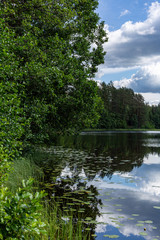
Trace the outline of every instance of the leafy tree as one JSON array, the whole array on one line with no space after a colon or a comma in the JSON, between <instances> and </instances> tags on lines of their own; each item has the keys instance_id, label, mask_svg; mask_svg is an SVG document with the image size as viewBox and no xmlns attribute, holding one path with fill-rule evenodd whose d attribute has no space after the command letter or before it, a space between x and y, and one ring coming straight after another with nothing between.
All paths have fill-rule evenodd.
<instances>
[{"instance_id":1,"label":"leafy tree","mask_svg":"<svg viewBox=\"0 0 160 240\"><path fill-rule=\"evenodd\" d=\"M14 44L13 39L13 33L4 25L4 21L0 18L0 27L1 31L0 44L0 98L0 144L2 147L2 152L5 150L9 157L18 156L21 145L20 139L24 132L24 128L26 124L26 121L24 111L21 105L21 100L18 93L19 89L19 82L10 82L10 78L15 74L18 79L17 62L15 56L11 50L11 48Z\"/></svg>"},{"instance_id":2,"label":"leafy tree","mask_svg":"<svg viewBox=\"0 0 160 240\"><path fill-rule=\"evenodd\" d=\"M157 106L152 105L154 106L150 106L149 117L150 124L154 126L155 128L160 129L160 104Z\"/></svg>"},{"instance_id":3,"label":"leafy tree","mask_svg":"<svg viewBox=\"0 0 160 240\"><path fill-rule=\"evenodd\" d=\"M104 29L104 23L99 21L99 17L95 10L98 5L98 0L68 0L70 1L58 0L53 1L33 0L22 1L16 0L6 0L1 2L1 18L3 19L5 26L9 28L13 33L11 40L13 43L11 50L17 61L17 66L16 73L11 76L7 70L6 75L9 81L18 84L18 92L21 99L21 106L24 108L27 119L31 119L31 126L28 132L28 138L33 138L34 134L38 140L43 140L49 137L52 131L62 132L65 130L78 129L95 125L99 118L99 109L101 104L101 100L97 95L97 85L92 80L97 70L97 66L104 61L103 43L107 40ZM6 77L1 79L5 81Z\"/></svg>"},{"instance_id":4,"label":"leafy tree","mask_svg":"<svg viewBox=\"0 0 160 240\"><path fill-rule=\"evenodd\" d=\"M131 89L126 88L122 88L116 89L113 84L112 82L108 84L102 83L99 89L99 94L104 104L104 109L101 115L101 116L98 127L103 128L121 128L134 127L139 128L147 126L147 117L148 115L147 110L147 106L145 105L143 96L141 94L137 94Z\"/></svg>"}]
</instances>

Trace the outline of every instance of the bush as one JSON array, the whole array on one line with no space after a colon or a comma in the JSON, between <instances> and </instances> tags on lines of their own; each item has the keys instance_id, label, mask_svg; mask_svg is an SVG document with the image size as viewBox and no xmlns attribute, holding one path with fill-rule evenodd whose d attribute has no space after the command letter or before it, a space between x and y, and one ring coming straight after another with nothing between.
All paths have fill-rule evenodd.
<instances>
[{"instance_id":1,"label":"bush","mask_svg":"<svg viewBox=\"0 0 160 240\"><path fill-rule=\"evenodd\" d=\"M23 179L22 183L23 187L18 189L15 195L12 195L8 188L2 187L0 191L0 239L5 239L10 240L12 239L17 240L21 240L25 239L25 235L28 234L38 235L42 235L46 233L45 228L45 223L41 221L41 212L42 206L40 203L41 200L45 195L43 191L34 193L31 192L33 181L33 179L29 179L26 183Z\"/></svg>"}]
</instances>

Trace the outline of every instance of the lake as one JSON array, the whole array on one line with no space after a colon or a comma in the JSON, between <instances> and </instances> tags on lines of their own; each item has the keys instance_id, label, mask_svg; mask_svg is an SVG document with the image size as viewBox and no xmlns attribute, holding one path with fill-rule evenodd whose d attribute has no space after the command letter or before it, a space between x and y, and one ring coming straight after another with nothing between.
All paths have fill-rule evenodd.
<instances>
[{"instance_id":1,"label":"lake","mask_svg":"<svg viewBox=\"0 0 160 240\"><path fill-rule=\"evenodd\" d=\"M42 188L46 190L51 202L54 197L64 214L64 220L67 221L68 216L72 215L75 226L78 221L82 221L85 225L84 231L90 231L91 239L101 240L114 238L115 239L123 240L127 239L132 240L142 240L140 239L153 240L160 239L160 132L114 132L113 131L100 133L83 133L78 136L74 136L60 137L55 140L54 146L47 149L42 149L36 152L35 157L35 162L43 169L44 177Z\"/></svg>"}]
</instances>

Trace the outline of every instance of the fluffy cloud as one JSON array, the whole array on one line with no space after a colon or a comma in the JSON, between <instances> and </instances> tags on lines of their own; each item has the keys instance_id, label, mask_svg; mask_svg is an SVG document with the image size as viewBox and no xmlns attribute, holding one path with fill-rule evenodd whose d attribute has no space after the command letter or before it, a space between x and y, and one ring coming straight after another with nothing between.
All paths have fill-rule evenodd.
<instances>
[{"instance_id":1,"label":"fluffy cloud","mask_svg":"<svg viewBox=\"0 0 160 240\"><path fill-rule=\"evenodd\" d=\"M160 62L146 66L142 67L141 68L137 73L132 75L130 79L126 79L126 78L119 81L115 81L114 84L117 87L126 87L131 88L136 92L146 93L149 92L156 93L160 93Z\"/></svg>"},{"instance_id":2,"label":"fluffy cloud","mask_svg":"<svg viewBox=\"0 0 160 240\"><path fill-rule=\"evenodd\" d=\"M112 32L108 32L109 41L104 45L106 52L107 50L105 65L102 66L108 68L129 68L137 66L142 66L147 65L154 61L160 60L160 27L159 29L160 23L160 3L154 1L150 7L148 11L148 18L143 22L139 22L133 23L129 21L122 25L120 29Z\"/></svg>"},{"instance_id":3,"label":"fluffy cloud","mask_svg":"<svg viewBox=\"0 0 160 240\"><path fill-rule=\"evenodd\" d=\"M122 11L120 15L120 17L124 16L130 13L130 11L126 9L127 10Z\"/></svg>"},{"instance_id":4,"label":"fluffy cloud","mask_svg":"<svg viewBox=\"0 0 160 240\"><path fill-rule=\"evenodd\" d=\"M125 71L125 70L140 69L129 79L121 79L120 83L116 82L115 85L130 87L135 91L144 93L149 92L155 93L160 92L160 26L160 3L157 1L152 3L148 9L148 15L146 20L142 22L138 22L134 23L130 21L127 22L122 25L121 28L115 31L107 31L108 33L109 41L104 46L107 53L106 55L105 64L100 66L97 76L99 78L106 74Z\"/></svg>"}]
</instances>

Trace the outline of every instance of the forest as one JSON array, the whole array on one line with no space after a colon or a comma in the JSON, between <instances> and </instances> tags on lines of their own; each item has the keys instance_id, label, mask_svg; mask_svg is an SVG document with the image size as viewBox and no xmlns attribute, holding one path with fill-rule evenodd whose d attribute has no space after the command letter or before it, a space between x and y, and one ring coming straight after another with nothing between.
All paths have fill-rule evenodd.
<instances>
[{"instance_id":1,"label":"forest","mask_svg":"<svg viewBox=\"0 0 160 240\"><path fill-rule=\"evenodd\" d=\"M151 106L145 102L143 97L140 93L136 93L131 89L126 88L122 88L116 89L111 81L109 84L102 82L99 87L98 93L102 100L103 104L103 109L98 123L97 128L104 129L115 129L119 128L126 129L134 129L132 128L141 129L160 129L160 104L157 106L153 105Z\"/></svg>"},{"instance_id":2,"label":"forest","mask_svg":"<svg viewBox=\"0 0 160 240\"><path fill-rule=\"evenodd\" d=\"M32 179L23 182L13 191L7 187L7 179L13 169L12 163L17 159L22 159L24 151L32 146L53 143L55 135L79 133L84 128L160 128L160 106L149 106L145 104L142 95L134 93L131 89L116 89L111 82L108 86L103 82L99 88L94 80L93 80L100 64L104 63L105 53L102 45L108 41L103 22L95 11L98 5L98 0L71 0L67 1L61 0L26 0L1 0L0 5L0 187L0 207L1 211L0 224L0 239L29 239L33 236L37 239L46 239L46 229L50 222L42 213L44 209L43 199L45 195L44 191L35 192ZM57 223L55 230L62 232L62 225ZM64 239L61 235L58 239Z\"/></svg>"}]
</instances>

